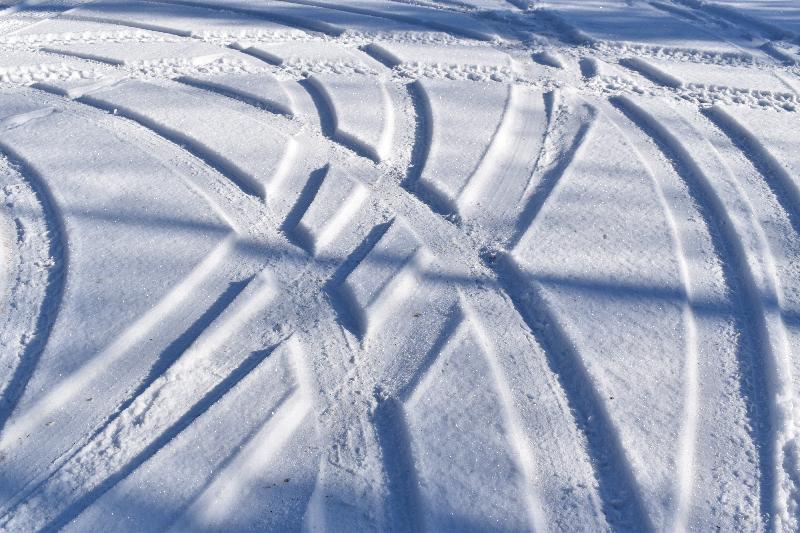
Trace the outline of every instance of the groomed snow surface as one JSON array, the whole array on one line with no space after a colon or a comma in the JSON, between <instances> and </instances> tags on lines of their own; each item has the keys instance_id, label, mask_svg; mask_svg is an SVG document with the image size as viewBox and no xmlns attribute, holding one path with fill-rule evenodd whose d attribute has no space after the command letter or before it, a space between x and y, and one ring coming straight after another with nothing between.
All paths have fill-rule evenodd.
<instances>
[{"instance_id":1,"label":"groomed snow surface","mask_svg":"<svg viewBox=\"0 0 800 533\"><path fill-rule=\"evenodd\" d=\"M800 527L800 9L796 0L135 0L0 0L0 529L13 532L310 531L797 531Z\"/></svg>"}]
</instances>

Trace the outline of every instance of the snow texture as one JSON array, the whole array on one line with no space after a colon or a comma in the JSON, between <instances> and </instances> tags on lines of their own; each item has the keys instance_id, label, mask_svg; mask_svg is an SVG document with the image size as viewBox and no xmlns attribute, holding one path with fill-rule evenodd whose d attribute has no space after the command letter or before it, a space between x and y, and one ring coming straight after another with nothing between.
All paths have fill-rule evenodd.
<instances>
[{"instance_id":1,"label":"snow texture","mask_svg":"<svg viewBox=\"0 0 800 533\"><path fill-rule=\"evenodd\" d=\"M797 531L800 527L800 8L795 0L0 0L0 531L38 531Z\"/></svg>"}]
</instances>

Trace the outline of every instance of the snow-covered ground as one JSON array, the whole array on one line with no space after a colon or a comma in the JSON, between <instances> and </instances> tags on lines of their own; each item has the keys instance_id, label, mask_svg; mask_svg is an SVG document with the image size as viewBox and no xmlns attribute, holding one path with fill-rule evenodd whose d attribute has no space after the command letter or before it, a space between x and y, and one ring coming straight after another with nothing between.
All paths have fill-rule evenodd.
<instances>
[{"instance_id":1,"label":"snow-covered ground","mask_svg":"<svg viewBox=\"0 0 800 533\"><path fill-rule=\"evenodd\" d=\"M9 531L624 531L794 531L800 528L800 5L797 0L150 0L0 0L0 528Z\"/></svg>"}]
</instances>

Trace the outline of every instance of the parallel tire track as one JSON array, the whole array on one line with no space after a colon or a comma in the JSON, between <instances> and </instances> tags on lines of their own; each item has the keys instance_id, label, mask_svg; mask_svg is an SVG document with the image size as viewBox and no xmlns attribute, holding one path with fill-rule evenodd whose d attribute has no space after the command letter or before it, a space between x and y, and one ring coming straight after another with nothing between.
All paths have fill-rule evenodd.
<instances>
[{"instance_id":1,"label":"parallel tire track","mask_svg":"<svg viewBox=\"0 0 800 533\"><path fill-rule=\"evenodd\" d=\"M535 139L519 145L541 151L520 156L514 133L539 133L538 111L520 112L533 89L512 83L498 130L484 150L475 176L466 176L466 206L420 181L434 142L432 105L420 81L391 70L378 75L404 96L399 122L408 149L386 159L369 143L337 131L337 109L320 81L304 73L288 85L306 101L290 111L216 83L185 75L177 83L157 84L162 93L191 94L201 108L228 96L231 109L283 115L273 122L243 113L242 131L214 147L213 128L209 139L148 115L150 105L125 106L117 85L83 93L76 101L130 121L230 180L248 200L231 208L242 223L202 265L86 367L46 394L9 427L5 427L34 369L56 315L43 312L36 336L3 391L0 446L7 448L72 398L101 367L150 334L160 317L175 311L234 251L257 256L256 264L278 274L268 297L252 288L254 278L236 280L173 340L115 411L58 459L49 475L15 495L1 520L7 528L60 529L82 515L160 454L200 417L217 406L256 368L262 368L278 346L306 337L322 345L311 347L301 386L279 402L275 416L251 434L191 502L174 527L216 523L228 516L301 425L315 424L314 448L322 455L311 501L306 503L304 525L417 531L428 527L425 476L405 404L422 381L433 387L454 338L466 331L475 338L489 371L485 385L500 406L498 428L518 479L516 488L530 527L537 530L564 525L543 506L556 501L565 512L580 492L598 503L580 526L654 530L665 526L654 522L616 423L589 368L542 285L517 263L512 250L542 213L593 131L599 109L576 98L565 104L562 90L542 94L548 122L542 148ZM790 406L779 403L784 394L779 288L770 293L752 263L750 244L742 241L735 218L707 175L674 134L633 100L615 96L610 103L655 143L686 185L710 231L737 305L742 340L740 365L756 385L747 394L763 478L759 500L769 526L780 527L795 486L792 459L797 461ZM165 5L192 7L203 13L233 13L305 29L364 48L362 41L373 38L312 17L319 11L443 32L448 38L484 41L496 38L504 15L460 5L444 9L398 2L379 12L372 3L333 5L315 0L289 0L249 9L243 2L218 8L204 0L154 0ZM680 237L675 235L688 340L684 418L675 483L675 528L685 527L691 493L698 404L695 300ZM552 487L569 487L572 480L540 478L558 450L541 451L528 418L547 428L551 415L537 415L535 396L560 405L559 419L574 432L578 454L587 454L591 481L557 496L547 492ZM800 228L800 189L775 159L730 116L715 107L706 112L767 179L796 231ZM526 399L510 370L516 361L498 339L503 332L486 330L475 302L482 293L510 318L504 327L540 346L523 346L520 360L555 377L550 389L529 391ZM58 309L68 259L64 223L43 182L19 163L44 207L53 259L43 311ZM235 348L241 327L275 320L269 348L209 364ZM260 172L260 162L281 149L264 142L259 152L239 152L240 145L274 130L288 135L289 148L271 172ZM519 202L503 215L512 223L493 234L473 221L491 220L491 200L516 195ZM68 16L196 39L193 34L150 24L90 17ZM579 74L570 55L556 61L546 54L541 62L567 79ZM328 159L298 172L299 143ZM599 62L585 56L578 66L586 84L598 76ZM497 41L492 45L525 55L526 66L533 67L530 45ZM684 17L692 12L653 1L653 7ZM170 383L194 375L194 390L179 390ZM384 286L368 286L382 268L389 271ZM0 142L0 151L17 163L15 153ZM156 421L148 434L147 414L151 409ZM245 243L248 231L265 239ZM283 211L273 210L272 199L277 197ZM527 2L508 1L527 12ZM671 207L659 188L665 212Z\"/></svg>"},{"instance_id":2,"label":"parallel tire track","mask_svg":"<svg viewBox=\"0 0 800 533\"><path fill-rule=\"evenodd\" d=\"M786 492L784 476L794 477L792 473L784 471L786 459L793 454L792 442L795 438L792 429L791 391L787 391L785 383L791 374L786 367L787 343L779 308L779 297L769 293L777 289L771 286L776 280L761 280L762 273L753 271L752 261L760 261L759 268L765 268L769 273L769 257L760 258L757 251L748 248L739 231L742 223L733 219L725 200L720 196L719 189L722 185L713 183L678 139L648 112L627 98L616 98L611 102L656 143L685 182L701 209L707 224L716 240L717 253L724 258L723 264L728 270L726 277L739 302L740 327L749 333L753 345L745 349L748 371L752 373L754 390L750 394L751 401L756 408L752 418L757 429L762 472L761 500L767 520L786 520L786 497L791 497L792 488ZM768 257L769 249L764 245L759 252Z\"/></svg>"},{"instance_id":3,"label":"parallel tire track","mask_svg":"<svg viewBox=\"0 0 800 533\"><path fill-rule=\"evenodd\" d=\"M52 264L48 269L46 285L32 336L25 345L24 350L2 387L2 405L0 405L0 432L4 431L7 421L13 412L37 366L40 356L48 341L49 335L60 309L68 262L68 244L62 215L58 210L46 183L21 160L17 159L14 153L0 141L0 157L4 158L19 169L19 173L28 184L42 210L43 220L47 232L48 252Z\"/></svg>"}]
</instances>

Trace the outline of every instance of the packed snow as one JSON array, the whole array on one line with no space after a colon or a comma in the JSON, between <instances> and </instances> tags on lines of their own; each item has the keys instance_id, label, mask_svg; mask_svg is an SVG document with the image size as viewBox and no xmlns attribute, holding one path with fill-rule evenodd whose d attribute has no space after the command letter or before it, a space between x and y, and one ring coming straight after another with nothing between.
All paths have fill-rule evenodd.
<instances>
[{"instance_id":1,"label":"packed snow","mask_svg":"<svg viewBox=\"0 0 800 533\"><path fill-rule=\"evenodd\" d=\"M794 0L0 0L0 531L32 531L797 531L800 527L800 8Z\"/></svg>"}]
</instances>

